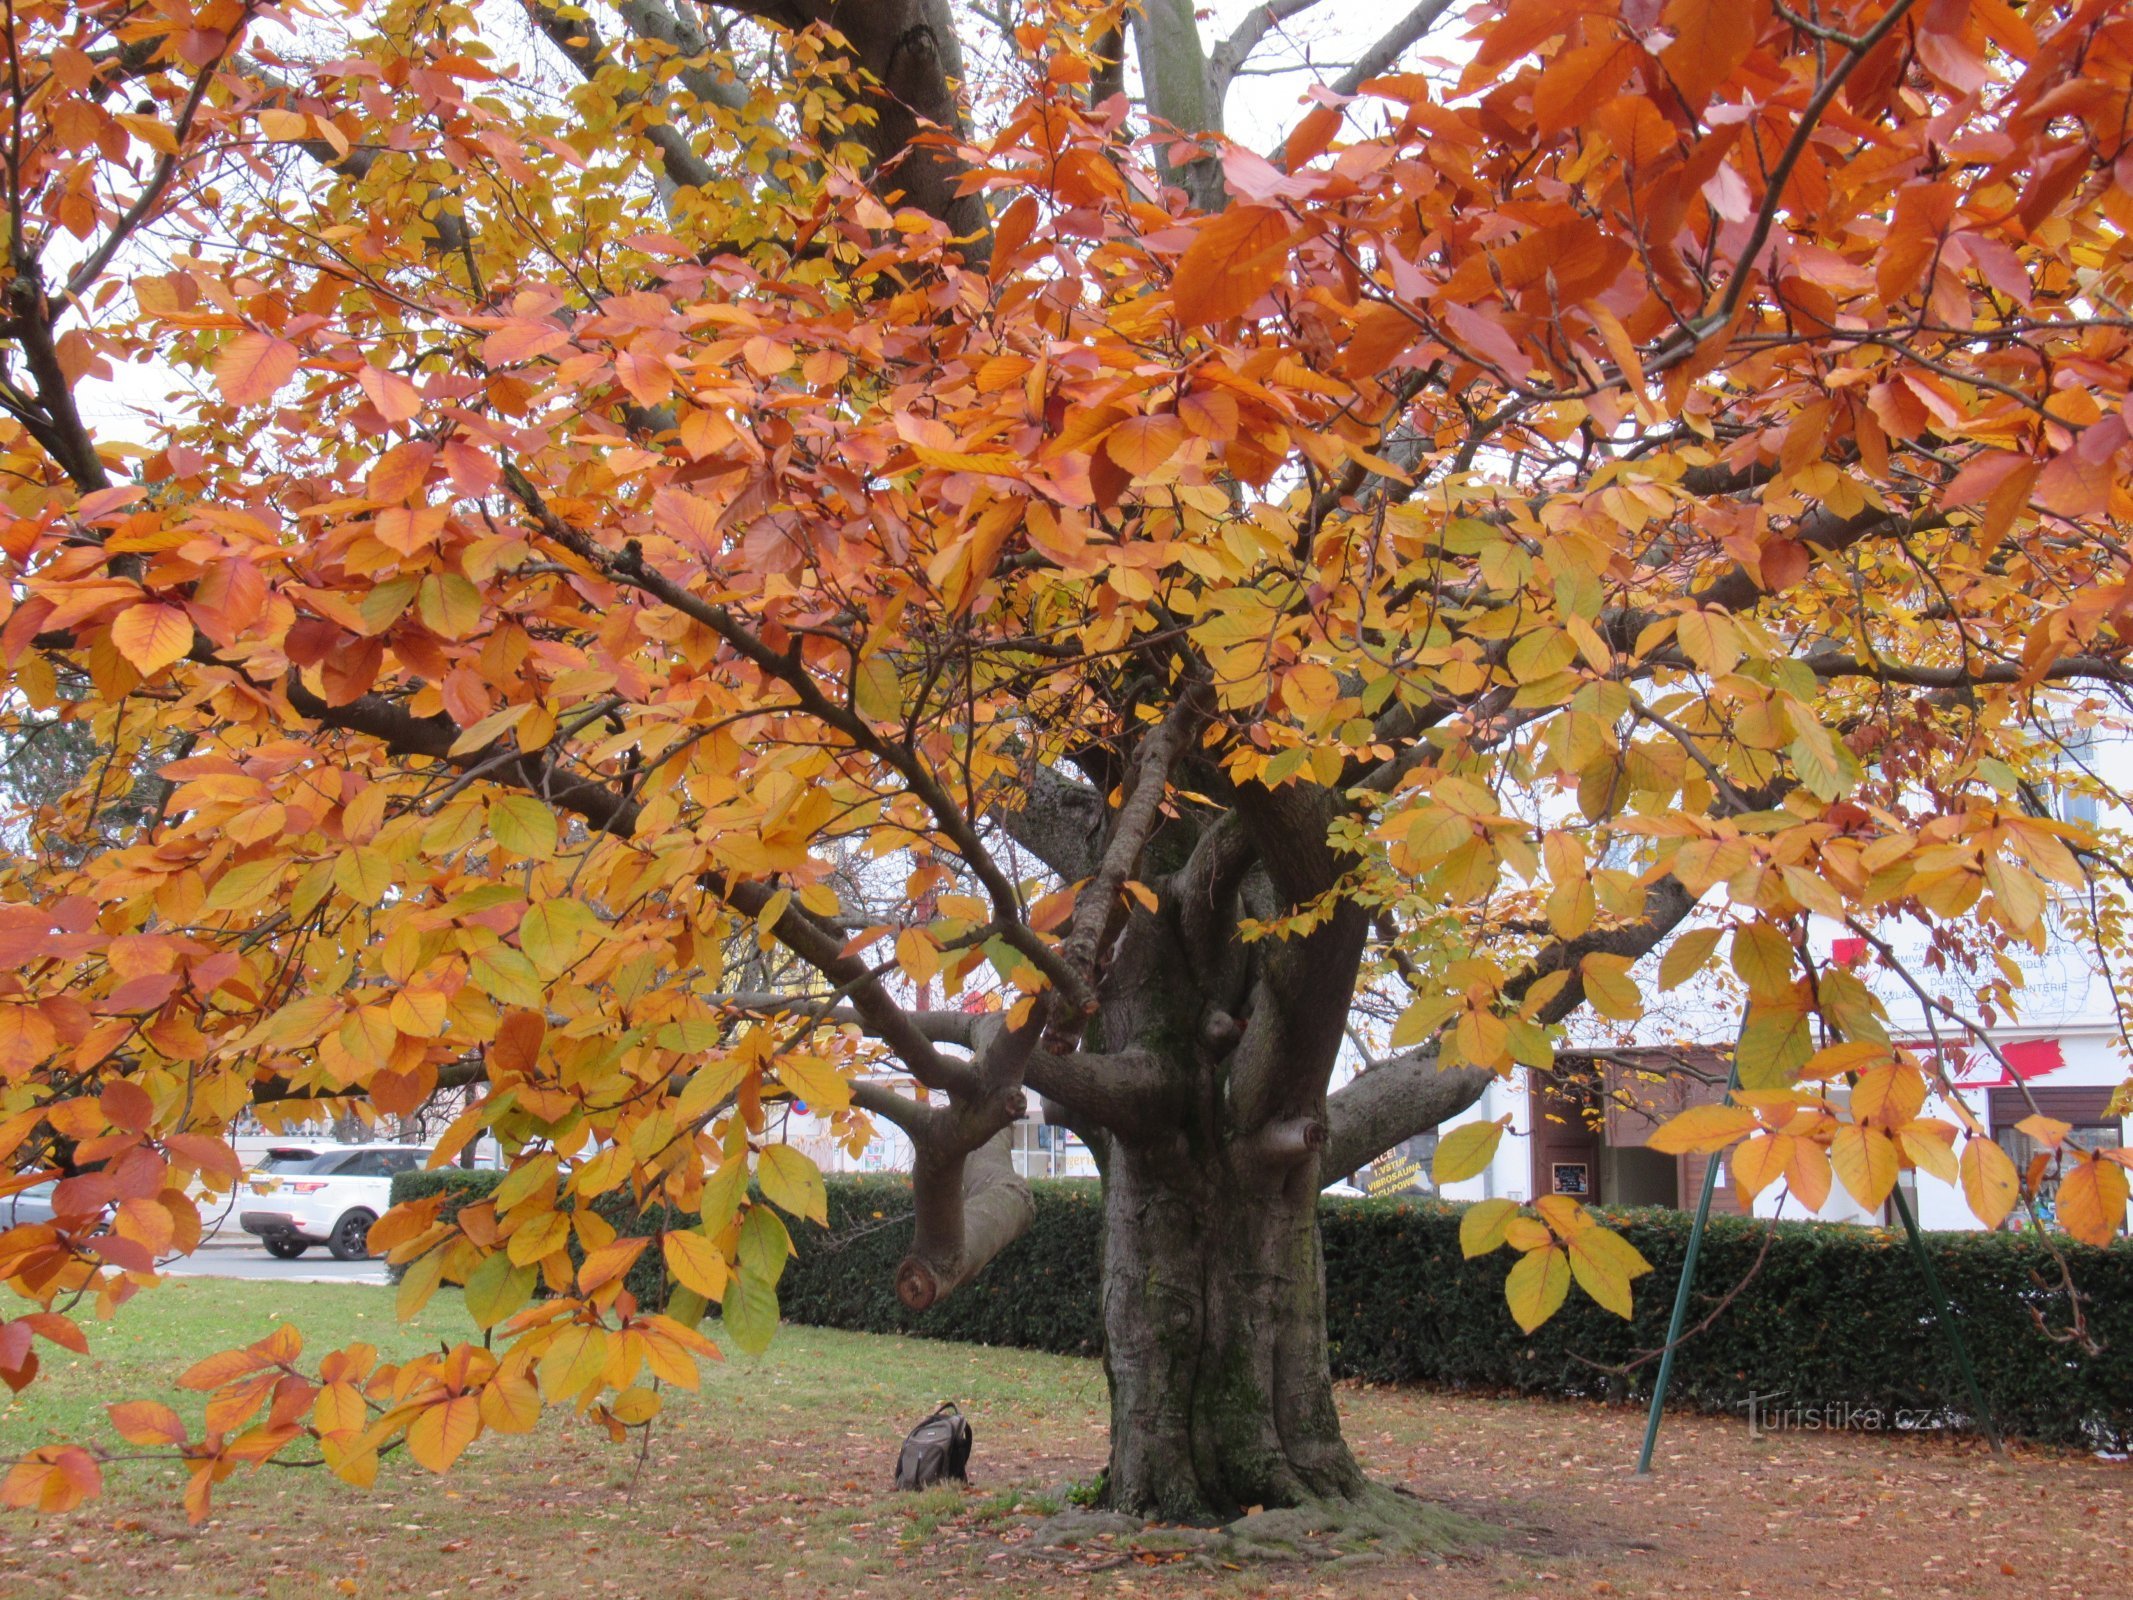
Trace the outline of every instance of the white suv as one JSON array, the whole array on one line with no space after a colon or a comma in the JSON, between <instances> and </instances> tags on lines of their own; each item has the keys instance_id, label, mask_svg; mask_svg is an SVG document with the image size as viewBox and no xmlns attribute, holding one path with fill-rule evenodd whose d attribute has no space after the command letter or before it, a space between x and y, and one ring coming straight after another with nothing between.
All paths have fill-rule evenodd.
<instances>
[{"instance_id":1,"label":"white suv","mask_svg":"<svg viewBox=\"0 0 2133 1600\"><path fill-rule=\"evenodd\" d=\"M269 1253L283 1260L301 1256L312 1244L324 1243L337 1260L354 1261L368 1257L367 1238L371 1226L388 1207L393 1175L421 1167L430 1155L429 1148L398 1145L370 1145L309 1150L274 1150L247 1179L251 1194L239 1215L243 1231L260 1237Z\"/></svg>"}]
</instances>

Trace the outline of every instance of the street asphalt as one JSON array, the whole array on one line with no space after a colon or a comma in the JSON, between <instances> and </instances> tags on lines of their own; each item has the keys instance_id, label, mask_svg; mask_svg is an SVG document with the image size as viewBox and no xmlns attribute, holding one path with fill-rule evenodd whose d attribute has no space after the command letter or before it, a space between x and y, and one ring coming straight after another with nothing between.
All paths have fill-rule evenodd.
<instances>
[{"instance_id":1,"label":"street asphalt","mask_svg":"<svg viewBox=\"0 0 2133 1600\"><path fill-rule=\"evenodd\" d=\"M169 1276L270 1280L294 1283L358 1283L384 1285L390 1281L382 1258L346 1263L335 1260L323 1245L312 1247L297 1259L284 1261L270 1256L258 1239L228 1227L204 1241L195 1254L175 1260L160 1269Z\"/></svg>"}]
</instances>

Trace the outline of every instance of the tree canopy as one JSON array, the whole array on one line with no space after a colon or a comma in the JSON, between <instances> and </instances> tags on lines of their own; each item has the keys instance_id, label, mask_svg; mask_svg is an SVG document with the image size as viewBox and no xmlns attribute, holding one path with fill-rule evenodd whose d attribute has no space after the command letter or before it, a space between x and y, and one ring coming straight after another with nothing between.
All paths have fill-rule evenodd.
<instances>
[{"instance_id":1,"label":"tree canopy","mask_svg":"<svg viewBox=\"0 0 2133 1600\"><path fill-rule=\"evenodd\" d=\"M392 1368L282 1332L188 1375L213 1396L204 1437L149 1400L114 1407L119 1434L188 1461L194 1514L235 1465L314 1451L356 1484L394 1447L441 1471L483 1430L525 1431L551 1403L640 1429L715 1345L769 1340L789 1217L822 1216L822 1178L781 1132L800 1100L857 1147L885 1119L913 1140L918 1221L899 1287L918 1306L964 1283L1027 1219L999 1135L1037 1099L1096 1148L1117 1218L1105 1269L1116 1502L1194 1512L1356 1488L1325 1385L1312 1196L1523 1066L1546 1070L1566 1018L1634 1019L1692 978L1738 991L1742 1095L1661 1135L1730 1156L1742 1186L1882 1200L1908 1166L1958 1179L1988 1224L2037 1190L1978 1128L1922 1115L1945 1057L1896 1038L1867 980L1813 960L1812 921L1842 924L1906 983L1888 928L1922 919L1980 1003L1928 1014L1965 1044L2022 1005L2013 950L2065 931L2111 962L2124 946L2125 841L2054 815L2071 741L2118 716L2123 698L2133 10L2113 0L1426 2L1303 94L1278 149L1222 137L1236 74L1312 6L1272 0L1210 44L1181 0L951 10L946 0L631 0L578 10L524 0L525 38L460 5L25 0L10 11L1 434L9 715L88 728L97 756L0 866L0 1155L15 1190L56 1172L58 1221L0 1232L0 1274L27 1309L0 1327L0 1375L19 1388L77 1304L115 1311L239 1181L232 1121L348 1102L390 1114L468 1090L436 1160L493 1134L513 1169L491 1205L399 1207L372 1234L406 1269L404 1308L454 1284L493 1339ZM1516 1247L1510 1311L1530 1328L1579 1286L1624 1311L1642 1260L1573 1201L1476 1208L1470 1248ZM2127 1203L2124 1152L2068 1152L2060 1220L2107 1239ZM96 1441L66 1441L16 1463L3 1497L57 1509L95 1489ZM97 387L147 361L174 389L143 424L98 423ZM617 1235L590 1202L671 1202L701 1219L654 1242ZM1176 1389L1219 1341L1240 1349L1251 1399ZM1389 1007L1352 1082L1333 1087L1360 995ZM623 1288L642 1250L661 1251L673 1291L655 1311ZM1487 1127L1446 1150L1445 1172L1487 1159ZM1212 1260L1261 1302L1186 1280Z\"/></svg>"}]
</instances>

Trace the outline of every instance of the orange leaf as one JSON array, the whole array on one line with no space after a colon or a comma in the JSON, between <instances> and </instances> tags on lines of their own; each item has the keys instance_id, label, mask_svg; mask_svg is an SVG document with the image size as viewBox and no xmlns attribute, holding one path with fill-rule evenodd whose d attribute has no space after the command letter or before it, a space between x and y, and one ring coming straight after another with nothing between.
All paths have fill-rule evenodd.
<instances>
[{"instance_id":1,"label":"orange leaf","mask_svg":"<svg viewBox=\"0 0 2133 1600\"><path fill-rule=\"evenodd\" d=\"M420 395L413 383L400 374L365 364L358 371L358 384L381 416L389 423L403 422L418 414L421 404Z\"/></svg>"},{"instance_id":2,"label":"orange leaf","mask_svg":"<svg viewBox=\"0 0 2133 1600\"><path fill-rule=\"evenodd\" d=\"M239 407L268 401L294 373L300 355L296 345L262 330L245 330L224 347L216 359L213 370L216 383L226 401Z\"/></svg>"},{"instance_id":3,"label":"orange leaf","mask_svg":"<svg viewBox=\"0 0 2133 1600\"><path fill-rule=\"evenodd\" d=\"M1554 59L1542 75L1533 92L1533 111L1537 130L1545 136L1561 132L1596 112L1628 75L1638 57L1635 47L1621 39L1610 39L1563 52Z\"/></svg>"},{"instance_id":4,"label":"orange leaf","mask_svg":"<svg viewBox=\"0 0 2133 1600\"><path fill-rule=\"evenodd\" d=\"M190 617L179 607L145 602L122 613L111 627L112 644L145 676L150 676L185 656L192 646L194 632Z\"/></svg>"},{"instance_id":5,"label":"orange leaf","mask_svg":"<svg viewBox=\"0 0 2133 1600\"><path fill-rule=\"evenodd\" d=\"M1753 48L1760 23L1766 18L1766 7L1747 0L1672 0L1663 15L1663 24L1675 37L1659 58L1692 110L1700 110L1717 88L1724 84Z\"/></svg>"},{"instance_id":6,"label":"orange leaf","mask_svg":"<svg viewBox=\"0 0 2133 1600\"><path fill-rule=\"evenodd\" d=\"M1942 236L1953 218L1958 197L1953 186L1946 183L1910 184L1898 192L1893 221L1876 260L1876 283L1883 302L1891 304L1903 300L1917 287L1940 248Z\"/></svg>"},{"instance_id":7,"label":"orange leaf","mask_svg":"<svg viewBox=\"0 0 2133 1600\"><path fill-rule=\"evenodd\" d=\"M589 1293L609 1282L623 1277L649 1242L646 1237L619 1240L589 1251L578 1275L581 1292Z\"/></svg>"},{"instance_id":8,"label":"orange leaf","mask_svg":"<svg viewBox=\"0 0 2133 1600\"><path fill-rule=\"evenodd\" d=\"M1235 205L1203 225L1178 264L1172 287L1173 308L1179 320L1188 325L1204 325L1243 315L1281 278L1295 231L1288 217L1276 208L1258 205Z\"/></svg>"},{"instance_id":9,"label":"orange leaf","mask_svg":"<svg viewBox=\"0 0 2133 1600\"><path fill-rule=\"evenodd\" d=\"M2057 1197L2057 1221L2077 1240L2097 1246L2108 1245L2124 1224L2129 1188L2127 1173L2117 1165L2091 1156L2083 1159L2061 1179Z\"/></svg>"},{"instance_id":10,"label":"orange leaf","mask_svg":"<svg viewBox=\"0 0 2133 1600\"><path fill-rule=\"evenodd\" d=\"M489 335L483 345L483 361L492 368L515 365L554 351L569 341L571 333L565 328L545 319L508 324Z\"/></svg>"},{"instance_id":11,"label":"orange leaf","mask_svg":"<svg viewBox=\"0 0 2133 1600\"><path fill-rule=\"evenodd\" d=\"M1145 476L1169 460L1186 440L1186 427L1176 415L1163 414L1130 418L1119 424L1105 439L1105 450L1112 460L1135 477Z\"/></svg>"},{"instance_id":12,"label":"orange leaf","mask_svg":"<svg viewBox=\"0 0 2133 1600\"><path fill-rule=\"evenodd\" d=\"M143 1400L114 1403L108 1409L114 1427L122 1437L131 1443L147 1446L162 1444L182 1445L187 1437L183 1422L171 1408L158 1402Z\"/></svg>"},{"instance_id":13,"label":"orange leaf","mask_svg":"<svg viewBox=\"0 0 2133 1600\"><path fill-rule=\"evenodd\" d=\"M80 1446L45 1446L18 1462L0 1482L0 1505L49 1513L71 1511L100 1492L100 1470L92 1457Z\"/></svg>"}]
</instances>

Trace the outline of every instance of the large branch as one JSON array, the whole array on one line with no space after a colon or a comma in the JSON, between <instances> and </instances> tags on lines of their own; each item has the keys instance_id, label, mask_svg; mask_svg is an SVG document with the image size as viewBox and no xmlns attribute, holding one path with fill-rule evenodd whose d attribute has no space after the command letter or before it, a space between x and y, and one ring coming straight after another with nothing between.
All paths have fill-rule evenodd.
<instances>
[{"instance_id":1,"label":"large branch","mask_svg":"<svg viewBox=\"0 0 2133 1600\"><path fill-rule=\"evenodd\" d=\"M1356 1172L1387 1151L1461 1113L1479 1100L1496 1075L1488 1069L1470 1066L1440 1068L1437 1048L1430 1044L1367 1069L1327 1100L1328 1135L1321 1159L1321 1173L1329 1177Z\"/></svg>"},{"instance_id":2,"label":"large branch","mask_svg":"<svg viewBox=\"0 0 2133 1600\"><path fill-rule=\"evenodd\" d=\"M1026 1180L1013 1168L1009 1130L1003 1127L975 1152L940 1153L920 1144L914 1166L913 1187L916 1214L912 1247L896 1272L899 1297L913 1310L923 1310L970 1279L1027 1229L1034 1217L1034 1205Z\"/></svg>"},{"instance_id":3,"label":"large branch","mask_svg":"<svg viewBox=\"0 0 2133 1600\"><path fill-rule=\"evenodd\" d=\"M945 223L972 261L989 255L989 222L982 195L962 192L967 167L948 141L923 137L929 125L953 137L964 131L957 91L964 65L949 0L876 0L841 4L836 0L700 0L704 5L794 31L816 23L836 29L851 43L858 62L872 80L862 92L863 102L875 113L872 122L854 124L850 134L868 150L878 189Z\"/></svg>"},{"instance_id":4,"label":"large branch","mask_svg":"<svg viewBox=\"0 0 2133 1600\"><path fill-rule=\"evenodd\" d=\"M1019 804L1003 802L995 806L992 817L1009 838L1032 854L1064 882L1072 883L1090 877L1095 871L1105 819L1105 798L1094 787L1067 779L1050 767L1038 766Z\"/></svg>"},{"instance_id":5,"label":"large branch","mask_svg":"<svg viewBox=\"0 0 2133 1600\"><path fill-rule=\"evenodd\" d=\"M1110 1054L1086 1051L1048 1052L1034 1051L1024 1068L1024 1082L1044 1099L1057 1105L1077 1124L1123 1131L1146 1129L1180 1113L1182 1086L1151 1053L1133 1050Z\"/></svg>"},{"instance_id":6,"label":"large branch","mask_svg":"<svg viewBox=\"0 0 2133 1600\"><path fill-rule=\"evenodd\" d=\"M1116 816L1095 873L1078 898L1060 955L1077 972L1093 976L1098 949L1112 924L1126 883L1133 877L1149 839L1161 822L1170 775L1189 747L1201 724L1205 690L1197 680L1178 683L1174 699L1161 724L1144 736L1135 757L1132 782ZM1093 1010L1094 984L1089 991Z\"/></svg>"}]
</instances>

